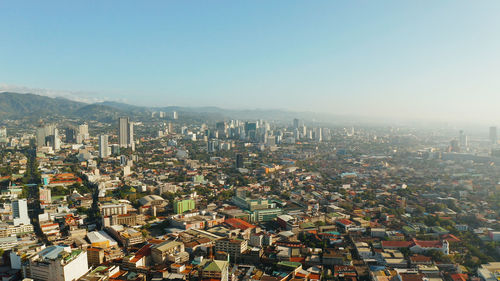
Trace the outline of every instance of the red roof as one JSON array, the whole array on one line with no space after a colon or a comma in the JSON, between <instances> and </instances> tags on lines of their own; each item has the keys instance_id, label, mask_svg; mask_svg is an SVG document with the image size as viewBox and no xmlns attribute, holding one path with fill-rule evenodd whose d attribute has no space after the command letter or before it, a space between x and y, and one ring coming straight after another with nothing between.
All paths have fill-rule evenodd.
<instances>
[{"instance_id":1,"label":"red roof","mask_svg":"<svg viewBox=\"0 0 500 281\"><path fill-rule=\"evenodd\" d=\"M441 237L442 239L446 240L451 243L454 242L460 242L461 240L459 238L452 234L446 234Z\"/></svg>"},{"instance_id":2,"label":"red roof","mask_svg":"<svg viewBox=\"0 0 500 281\"><path fill-rule=\"evenodd\" d=\"M429 257L422 255L414 255L410 257L411 262L417 263L426 262L432 262L432 258L430 257Z\"/></svg>"},{"instance_id":3,"label":"red roof","mask_svg":"<svg viewBox=\"0 0 500 281\"><path fill-rule=\"evenodd\" d=\"M145 256L150 255L151 251L151 244L147 244L141 248L130 261L131 263L135 263Z\"/></svg>"},{"instance_id":4,"label":"red roof","mask_svg":"<svg viewBox=\"0 0 500 281\"><path fill-rule=\"evenodd\" d=\"M464 281L468 280L468 276L467 274L463 274L457 273L455 274L451 274L451 277L453 281Z\"/></svg>"},{"instance_id":5,"label":"red roof","mask_svg":"<svg viewBox=\"0 0 500 281\"><path fill-rule=\"evenodd\" d=\"M337 222L345 226L353 224L353 222L347 219L339 219L341 220L337 220Z\"/></svg>"},{"instance_id":6,"label":"red roof","mask_svg":"<svg viewBox=\"0 0 500 281\"><path fill-rule=\"evenodd\" d=\"M238 228L242 230L245 230L250 228L252 229L256 227L256 226L249 223L241 219L235 218L229 218L225 220L225 223L231 226L231 227Z\"/></svg>"},{"instance_id":7,"label":"red roof","mask_svg":"<svg viewBox=\"0 0 500 281\"><path fill-rule=\"evenodd\" d=\"M320 279L320 275L318 274L313 273L309 275L309 278L312 280L318 280Z\"/></svg>"},{"instance_id":8,"label":"red roof","mask_svg":"<svg viewBox=\"0 0 500 281\"><path fill-rule=\"evenodd\" d=\"M305 258L303 257L290 257L290 262L296 262L303 263L305 262Z\"/></svg>"},{"instance_id":9,"label":"red roof","mask_svg":"<svg viewBox=\"0 0 500 281\"><path fill-rule=\"evenodd\" d=\"M403 273L402 273L400 275L402 281L422 281L424 277L424 275L422 274Z\"/></svg>"},{"instance_id":10,"label":"red roof","mask_svg":"<svg viewBox=\"0 0 500 281\"><path fill-rule=\"evenodd\" d=\"M412 241L382 241L382 247L385 248L408 248L414 245L414 242Z\"/></svg>"},{"instance_id":11,"label":"red roof","mask_svg":"<svg viewBox=\"0 0 500 281\"><path fill-rule=\"evenodd\" d=\"M413 239L415 245L419 246L422 248L442 248L442 242L438 240L428 241L424 241Z\"/></svg>"}]
</instances>

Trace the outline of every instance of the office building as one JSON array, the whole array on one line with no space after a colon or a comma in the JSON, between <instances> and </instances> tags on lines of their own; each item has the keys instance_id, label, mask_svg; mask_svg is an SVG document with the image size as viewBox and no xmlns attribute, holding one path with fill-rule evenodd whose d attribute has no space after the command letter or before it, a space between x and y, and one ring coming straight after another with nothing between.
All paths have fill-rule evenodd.
<instances>
[{"instance_id":1,"label":"office building","mask_svg":"<svg viewBox=\"0 0 500 281\"><path fill-rule=\"evenodd\" d=\"M103 216L120 215L127 214L127 206L124 204L108 204L104 205L101 205L100 207L100 211L102 215Z\"/></svg>"},{"instance_id":2,"label":"office building","mask_svg":"<svg viewBox=\"0 0 500 281\"><path fill-rule=\"evenodd\" d=\"M459 132L459 144L462 149L466 150L468 147L468 136L463 132L465 131L461 130Z\"/></svg>"},{"instance_id":3,"label":"office building","mask_svg":"<svg viewBox=\"0 0 500 281\"><path fill-rule=\"evenodd\" d=\"M36 144L37 148L39 148L48 146L52 147L55 150L59 150L60 146L60 140L58 130L55 125L51 124L52 125L39 126L36 131Z\"/></svg>"},{"instance_id":4,"label":"office building","mask_svg":"<svg viewBox=\"0 0 500 281\"><path fill-rule=\"evenodd\" d=\"M87 249L87 256L88 264L92 266L97 266L101 265L104 261L105 252L104 249L95 247L90 247L88 248Z\"/></svg>"},{"instance_id":5,"label":"office building","mask_svg":"<svg viewBox=\"0 0 500 281\"><path fill-rule=\"evenodd\" d=\"M70 281L77 280L88 272L88 267L87 252L79 249L77 250L73 250L69 247L61 246L49 246L38 253L29 259L29 268L27 274L31 278L35 280L50 281Z\"/></svg>"},{"instance_id":6,"label":"office building","mask_svg":"<svg viewBox=\"0 0 500 281\"><path fill-rule=\"evenodd\" d=\"M243 168L244 166L243 159L243 155L241 154L237 154L236 157L235 166L238 170L238 168Z\"/></svg>"},{"instance_id":7,"label":"office building","mask_svg":"<svg viewBox=\"0 0 500 281\"><path fill-rule=\"evenodd\" d=\"M158 264L163 263L167 261L169 255L173 255L177 253L184 252L185 252L185 248L183 243L182 242L172 241L166 241L155 245L151 247L151 255L153 259L154 262Z\"/></svg>"},{"instance_id":8,"label":"office building","mask_svg":"<svg viewBox=\"0 0 500 281\"><path fill-rule=\"evenodd\" d=\"M78 132L76 142L79 143L83 143L84 141L89 139L90 137L88 129L88 124L86 123L84 123L78 126Z\"/></svg>"},{"instance_id":9,"label":"office building","mask_svg":"<svg viewBox=\"0 0 500 281\"><path fill-rule=\"evenodd\" d=\"M100 135L99 138L99 157L104 158L108 157L109 155L108 139L108 135Z\"/></svg>"},{"instance_id":10,"label":"office building","mask_svg":"<svg viewBox=\"0 0 500 281\"><path fill-rule=\"evenodd\" d=\"M207 142L207 152L210 153L215 152L218 145L216 141L215 141L212 140Z\"/></svg>"},{"instance_id":11,"label":"office building","mask_svg":"<svg viewBox=\"0 0 500 281\"><path fill-rule=\"evenodd\" d=\"M236 239L224 238L225 239L216 240L215 245L215 251L218 252L220 251L229 254L231 261L235 261L239 259L247 249L248 245L248 244L247 240L240 239Z\"/></svg>"},{"instance_id":12,"label":"office building","mask_svg":"<svg viewBox=\"0 0 500 281\"><path fill-rule=\"evenodd\" d=\"M0 127L0 142L6 142L8 141L7 136L7 131L6 127Z\"/></svg>"},{"instance_id":13,"label":"office building","mask_svg":"<svg viewBox=\"0 0 500 281\"><path fill-rule=\"evenodd\" d=\"M300 123L299 119L295 118L293 121L293 127L294 129L298 129L299 127L299 121Z\"/></svg>"},{"instance_id":14,"label":"office building","mask_svg":"<svg viewBox=\"0 0 500 281\"><path fill-rule=\"evenodd\" d=\"M133 123L130 122L128 117L120 117L119 120L119 143L120 147L129 148L131 148L134 152L135 148L134 140L133 133L134 135L133 127Z\"/></svg>"},{"instance_id":15,"label":"office building","mask_svg":"<svg viewBox=\"0 0 500 281\"><path fill-rule=\"evenodd\" d=\"M318 142L322 142L323 138L323 132L322 128L314 128L314 139Z\"/></svg>"},{"instance_id":16,"label":"office building","mask_svg":"<svg viewBox=\"0 0 500 281\"><path fill-rule=\"evenodd\" d=\"M65 139L66 143L76 143L77 141L77 137L78 133L76 129L72 127L67 127L69 128L65 128Z\"/></svg>"},{"instance_id":17,"label":"office building","mask_svg":"<svg viewBox=\"0 0 500 281\"><path fill-rule=\"evenodd\" d=\"M44 204L49 204L52 202L51 199L51 189L49 188L40 187L39 190L39 198L41 203Z\"/></svg>"},{"instance_id":18,"label":"office building","mask_svg":"<svg viewBox=\"0 0 500 281\"><path fill-rule=\"evenodd\" d=\"M497 144L498 140L497 135L497 127L495 126L493 126L489 128L489 138L491 143L493 144Z\"/></svg>"},{"instance_id":19,"label":"office building","mask_svg":"<svg viewBox=\"0 0 500 281\"><path fill-rule=\"evenodd\" d=\"M195 201L192 199L183 199L185 200L180 200L174 201L174 212L177 214L181 214L188 211L195 209Z\"/></svg>"},{"instance_id":20,"label":"office building","mask_svg":"<svg viewBox=\"0 0 500 281\"><path fill-rule=\"evenodd\" d=\"M22 224L26 225L30 224L30 220L28 215L28 211L27 200L25 199L19 199L12 202L12 210L14 221L14 225L17 226Z\"/></svg>"},{"instance_id":21,"label":"office building","mask_svg":"<svg viewBox=\"0 0 500 281\"><path fill-rule=\"evenodd\" d=\"M111 147L111 151L112 155L119 155L120 153L120 146L117 144L112 144Z\"/></svg>"},{"instance_id":22,"label":"office building","mask_svg":"<svg viewBox=\"0 0 500 281\"><path fill-rule=\"evenodd\" d=\"M245 125L245 131L248 136L250 132L254 132L255 134L255 130L256 131L258 127L257 122L246 122Z\"/></svg>"},{"instance_id":23,"label":"office building","mask_svg":"<svg viewBox=\"0 0 500 281\"><path fill-rule=\"evenodd\" d=\"M131 228L127 228L122 225L114 225L112 226L106 227L106 231L117 241L122 245L126 247L130 247L130 246L143 243L145 240L141 232L135 229Z\"/></svg>"}]
</instances>

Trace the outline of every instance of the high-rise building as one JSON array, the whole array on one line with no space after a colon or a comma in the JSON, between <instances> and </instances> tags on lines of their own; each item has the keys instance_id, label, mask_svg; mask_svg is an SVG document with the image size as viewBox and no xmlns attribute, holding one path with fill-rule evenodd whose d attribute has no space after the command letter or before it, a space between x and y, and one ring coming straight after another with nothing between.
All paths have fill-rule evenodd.
<instances>
[{"instance_id":1,"label":"high-rise building","mask_svg":"<svg viewBox=\"0 0 500 281\"><path fill-rule=\"evenodd\" d=\"M236 157L236 162L235 164L236 168L243 168L244 164L243 163L243 155L241 154L237 154Z\"/></svg>"},{"instance_id":2,"label":"high-rise building","mask_svg":"<svg viewBox=\"0 0 500 281\"><path fill-rule=\"evenodd\" d=\"M216 149L217 145L216 141L211 140L207 142L207 152L210 153L214 152Z\"/></svg>"},{"instance_id":3,"label":"high-rise building","mask_svg":"<svg viewBox=\"0 0 500 281\"><path fill-rule=\"evenodd\" d=\"M61 139L60 139L58 130L56 127L54 130L54 140L52 146L54 150L55 151L56 151L60 150L61 143Z\"/></svg>"},{"instance_id":4,"label":"high-rise building","mask_svg":"<svg viewBox=\"0 0 500 281\"><path fill-rule=\"evenodd\" d=\"M300 138L300 134L299 129L294 129L294 132L293 130L295 140L299 140Z\"/></svg>"},{"instance_id":5,"label":"high-rise building","mask_svg":"<svg viewBox=\"0 0 500 281\"><path fill-rule=\"evenodd\" d=\"M66 143L76 143L77 141L77 136L78 134L76 129L72 127L67 127L69 128L65 128L65 137Z\"/></svg>"},{"instance_id":6,"label":"high-rise building","mask_svg":"<svg viewBox=\"0 0 500 281\"><path fill-rule=\"evenodd\" d=\"M489 128L489 138L491 143L493 144L497 144L498 140L497 135L497 127L495 126L493 126Z\"/></svg>"},{"instance_id":7,"label":"high-rise building","mask_svg":"<svg viewBox=\"0 0 500 281\"><path fill-rule=\"evenodd\" d=\"M216 125L216 129L218 138L226 138L227 127L227 123L223 121L221 122L217 122Z\"/></svg>"},{"instance_id":8,"label":"high-rise building","mask_svg":"<svg viewBox=\"0 0 500 281\"><path fill-rule=\"evenodd\" d=\"M120 154L120 146L116 144L112 144L114 145L111 145L111 152L113 155L117 155Z\"/></svg>"},{"instance_id":9,"label":"high-rise building","mask_svg":"<svg viewBox=\"0 0 500 281\"><path fill-rule=\"evenodd\" d=\"M42 250L35 255L29 258L29 267L27 271L27 276L34 280L51 281L68 281L77 280L85 274L88 270L88 265L87 252L79 249L72 249L69 247L56 245L58 246L50 246Z\"/></svg>"},{"instance_id":10,"label":"high-rise building","mask_svg":"<svg viewBox=\"0 0 500 281\"><path fill-rule=\"evenodd\" d=\"M459 144L462 149L467 149L468 147L468 136L463 132L465 131L461 130L459 132Z\"/></svg>"},{"instance_id":11,"label":"high-rise building","mask_svg":"<svg viewBox=\"0 0 500 281\"><path fill-rule=\"evenodd\" d=\"M7 142L7 131L6 127L0 127L0 142Z\"/></svg>"},{"instance_id":12,"label":"high-rise building","mask_svg":"<svg viewBox=\"0 0 500 281\"><path fill-rule=\"evenodd\" d=\"M109 156L108 139L108 135L100 135L99 138L99 157L104 158L108 157Z\"/></svg>"},{"instance_id":13,"label":"high-rise building","mask_svg":"<svg viewBox=\"0 0 500 281\"><path fill-rule=\"evenodd\" d=\"M460 152L460 148L458 140L454 139L455 140L450 141L449 152Z\"/></svg>"},{"instance_id":14,"label":"high-rise building","mask_svg":"<svg viewBox=\"0 0 500 281\"><path fill-rule=\"evenodd\" d=\"M315 137L316 141L321 142L322 142L323 138L323 134L322 129L321 127L317 128L315 130Z\"/></svg>"},{"instance_id":15,"label":"high-rise building","mask_svg":"<svg viewBox=\"0 0 500 281\"><path fill-rule=\"evenodd\" d=\"M12 202L12 210L14 221L14 225L17 226L22 224L26 225L30 224L30 220L28 214L27 200L25 199L19 199Z\"/></svg>"},{"instance_id":16,"label":"high-rise building","mask_svg":"<svg viewBox=\"0 0 500 281\"><path fill-rule=\"evenodd\" d=\"M299 119L295 118L293 121L293 127L294 129L298 129L299 127L299 121L300 123Z\"/></svg>"},{"instance_id":17,"label":"high-rise building","mask_svg":"<svg viewBox=\"0 0 500 281\"><path fill-rule=\"evenodd\" d=\"M58 150L60 146L60 141L58 133L58 131L55 125L51 124L52 125L44 125L46 126L41 125L37 128L36 133L36 144L37 148L40 148L46 146L51 146L55 149L53 150Z\"/></svg>"},{"instance_id":18,"label":"high-rise building","mask_svg":"<svg viewBox=\"0 0 500 281\"><path fill-rule=\"evenodd\" d=\"M257 122L246 122L245 125L245 131L247 135L252 131L256 131L258 127Z\"/></svg>"},{"instance_id":19,"label":"high-rise building","mask_svg":"<svg viewBox=\"0 0 500 281\"><path fill-rule=\"evenodd\" d=\"M128 139L128 145L132 150L133 151L135 150L134 133L134 125L131 121L129 124L129 128L128 133L129 134Z\"/></svg>"},{"instance_id":20,"label":"high-rise building","mask_svg":"<svg viewBox=\"0 0 500 281\"><path fill-rule=\"evenodd\" d=\"M178 113L175 111L173 111L172 114L172 119L177 120L178 118Z\"/></svg>"},{"instance_id":21,"label":"high-rise building","mask_svg":"<svg viewBox=\"0 0 500 281\"><path fill-rule=\"evenodd\" d=\"M83 143L84 141L89 139L90 137L88 129L88 125L87 123L83 123L78 126L78 131L76 139L77 144L78 143Z\"/></svg>"},{"instance_id":22,"label":"high-rise building","mask_svg":"<svg viewBox=\"0 0 500 281\"><path fill-rule=\"evenodd\" d=\"M128 117L120 117L119 120L119 143L120 147L130 148L135 151L134 139L133 134L134 134L133 129L133 123L130 122Z\"/></svg>"}]
</instances>

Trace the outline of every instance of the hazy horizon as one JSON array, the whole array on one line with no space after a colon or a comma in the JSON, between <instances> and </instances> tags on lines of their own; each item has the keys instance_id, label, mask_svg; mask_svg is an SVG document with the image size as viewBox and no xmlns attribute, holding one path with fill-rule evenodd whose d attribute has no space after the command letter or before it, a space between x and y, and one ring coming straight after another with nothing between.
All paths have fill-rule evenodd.
<instances>
[{"instance_id":1,"label":"hazy horizon","mask_svg":"<svg viewBox=\"0 0 500 281\"><path fill-rule=\"evenodd\" d=\"M497 105L500 101L500 81L497 77L500 64L499 12L500 2L436 1L405 2L397 1L374 2L370 1L348 2L326 1L305 2L297 1L260 1L244 2L222 1L192 1L188 2L154 1L146 3L123 1L118 5L96 1L81 3L23 1L2 1L0 5L0 37L5 43L0 46L0 91L26 92L90 102L108 100L144 106L213 106L231 109L278 109L301 112L318 112L348 116L352 115L388 119L467 122L495 125L500 120Z\"/></svg>"}]
</instances>

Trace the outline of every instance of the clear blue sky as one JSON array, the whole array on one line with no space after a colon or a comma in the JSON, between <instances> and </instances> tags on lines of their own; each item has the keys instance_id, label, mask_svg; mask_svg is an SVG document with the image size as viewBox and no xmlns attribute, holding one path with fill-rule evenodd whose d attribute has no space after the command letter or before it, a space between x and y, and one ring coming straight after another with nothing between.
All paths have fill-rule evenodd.
<instances>
[{"instance_id":1,"label":"clear blue sky","mask_svg":"<svg viewBox=\"0 0 500 281\"><path fill-rule=\"evenodd\" d=\"M73 91L73 95L93 98L102 97L144 105L211 105L229 108L277 108L345 114L391 116L396 118L413 117L500 119L500 1L421 0L417 1L347 1L295 1L291 0L211 1L38 1L2 0L0 4L0 83L3 88L24 87L66 91Z\"/></svg>"}]
</instances>

